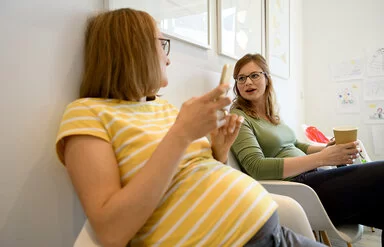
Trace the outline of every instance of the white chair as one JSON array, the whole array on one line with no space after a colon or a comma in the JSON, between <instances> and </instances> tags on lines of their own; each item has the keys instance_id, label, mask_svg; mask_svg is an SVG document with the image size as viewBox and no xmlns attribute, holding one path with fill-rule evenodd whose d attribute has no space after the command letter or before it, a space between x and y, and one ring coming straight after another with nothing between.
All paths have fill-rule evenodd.
<instances>
[{"instance_id":1,"label":"white chair","mask_svg":"<svg viewBox=\"0 0 384 247\"><path fill-rule=\"evenodd\" d=\"M279 206L278 209L279 220L281 225L286 227L297 233L307 237L313 240L316 240L311 228L311 226L307 216L303 208L297 201L290 197L271 193L272 197Z\"/></svg>"},{"instance_id":2,"label":"white chair","mask_svg":"<svg viewBox=\"0 0 384 247\"><path fill-rule=\"evenodd\" d=\"M75 247L102 247L102 246L98 241L94 232L88 220L86 220L80 232L75 241L74 246Z\"/></svg>"},{"instance_id":3,"label":"white chair","mask_svg":"<svg viewBox=\"0 0 384 247\"><path fill-rule=\"evenodd\" d=\"M352 225L334 226L316 193L312 188L304 184L294 182L275 180L261 180L260 183L271 193L288 196L298 202L303 208L309 220L312 230L320 233L322 240L326 245L331 246L328 236L345 241L349 247L354 243L361 239L363 232L363 225ZM240 169L237 161L232 152L230 152L228 161L231 166Z\"/></svg>"}]
</instances>

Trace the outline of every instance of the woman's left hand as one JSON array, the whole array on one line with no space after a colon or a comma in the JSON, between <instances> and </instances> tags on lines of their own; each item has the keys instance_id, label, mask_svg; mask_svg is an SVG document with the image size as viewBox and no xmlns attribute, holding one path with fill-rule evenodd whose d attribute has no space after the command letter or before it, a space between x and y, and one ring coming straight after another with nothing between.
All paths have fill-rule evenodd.
<instances>
[{"instance_id":1,"label":"woman's left hand","mask_svg":"<svg viewBox=\"0 0 384 247\"><path fill-rule=\"evenodd\" d=\"M211 144L214 158L222 163L226 163L228 158L228 153L239 132L241 124L244 120L244 118L235 114L229 114L225 117L227 122L221 127L215 130L210 133Z\"/></svg>"}]
</instances>

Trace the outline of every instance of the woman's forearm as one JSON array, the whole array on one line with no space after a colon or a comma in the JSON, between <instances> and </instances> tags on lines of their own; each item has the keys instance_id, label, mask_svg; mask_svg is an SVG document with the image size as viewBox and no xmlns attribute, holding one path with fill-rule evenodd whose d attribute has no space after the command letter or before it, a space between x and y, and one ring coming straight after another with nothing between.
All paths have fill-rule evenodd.
<instances>
[{"instance_id":1,"label":"woman's forearm","mask_svg":"<svg viewBox=\"0 0 384 247\"><path fill-rule=\"evenodd\" d=\"M325 145L310 145L307 150L307 154L311 154L316 153L322 151L325 147Z\"/></svg>"},{"instance_id":2,"label":"woman's forearm","mask_svg":"<svg viewBox=\"0 0 384 247\"><path fill-rule=\"evenodd\" d=\"M212 154L214 158L224 164L226 164L228 160L228 157L229 149L225 149L218 147L216 147L212 146Z\"/></svg>"},{"instance_id":3,"label":"woman's forearm","mask_svg":"<svg viewBox=\"0 0 384 247\"><path fill-rule=\"evenodd\" d=\"M314 153L309 155L296 157L284 158L284 163L283 178L285 178L298 175L302 173L319 167L324 165L324 160L323 162L320 152Z\"/></svg>"}]
</instances>

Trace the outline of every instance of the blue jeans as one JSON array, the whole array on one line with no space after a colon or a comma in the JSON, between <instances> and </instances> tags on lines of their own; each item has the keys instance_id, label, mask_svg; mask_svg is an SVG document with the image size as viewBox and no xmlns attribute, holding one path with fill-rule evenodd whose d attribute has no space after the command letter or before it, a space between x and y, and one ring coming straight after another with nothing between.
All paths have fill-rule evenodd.
<instances>
[{"instance_id":1,"label":"blue jeans","mask_svg":"<svg viewBox=\"0 0 384 247\"><path fill-rule=\"evenodd\" d=\"M243 246L246 247L327 247L321 243L312 240L301 235L295 233L289 229L284 227L280 225L277 212L275 212L259 231Z\"/></svg>"},{"instance_id":2,"label":"blue jeans","mask_svg":"<svg viewBox=\"0 0 384 247\"><path fill-rule=\"evenodd\" d=\"M382 230L384 226L384 204L383 200L384 190L384 161L376 161L358 165L353 165L340 167L335 169L310 171L296 176L292 181L303 183L309 186L315 190L328 214L332 221L335 225L342 224L360 224L374 227ZM383 245L383 234L382 232L382 247Z\"/></svg>"}]
</instances>

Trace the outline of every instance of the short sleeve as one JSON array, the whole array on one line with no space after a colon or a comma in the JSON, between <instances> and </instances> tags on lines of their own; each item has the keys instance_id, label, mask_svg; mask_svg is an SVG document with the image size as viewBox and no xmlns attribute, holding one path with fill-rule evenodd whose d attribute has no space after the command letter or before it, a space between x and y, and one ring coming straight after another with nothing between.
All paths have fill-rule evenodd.
<instances>
[{"instance_id":1,"label":"short sleeve","mask_svg":"<svg viewBox=\"0 0 384 247\"><path fill-rule=\"evenodd\" d=\"M87 105L83 104L80 100L76 100L68 105L65 110L60 124L56 139L56 152L61 163L65 166L64 157L64 138L69 136L80 135L89 135L97 137L109 142L111 138L108 133L97 112L93 109L91 105Z\"/></svg>"}]
</instances>

